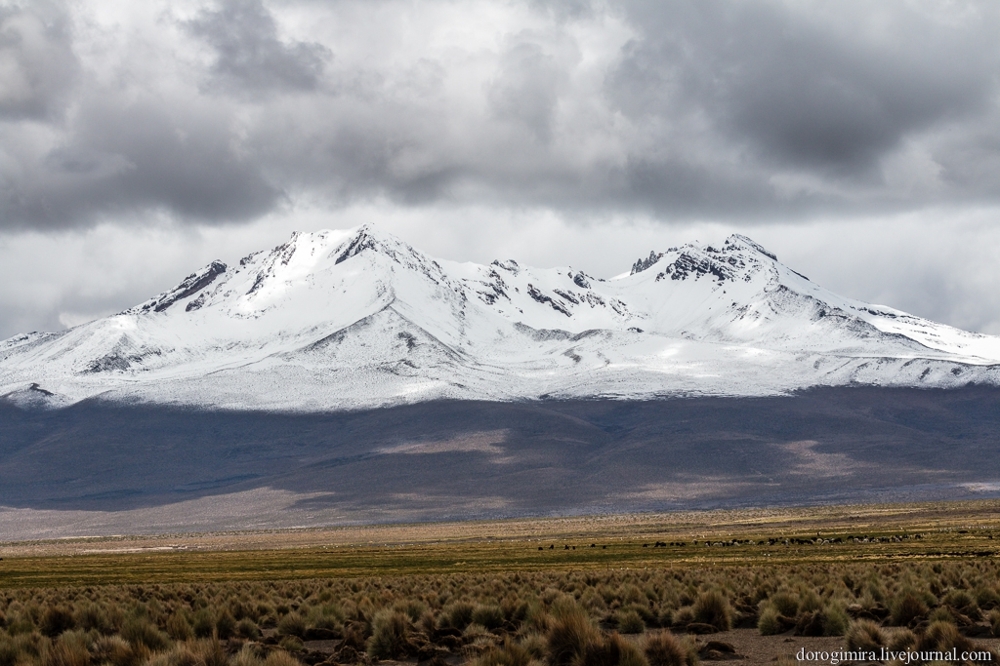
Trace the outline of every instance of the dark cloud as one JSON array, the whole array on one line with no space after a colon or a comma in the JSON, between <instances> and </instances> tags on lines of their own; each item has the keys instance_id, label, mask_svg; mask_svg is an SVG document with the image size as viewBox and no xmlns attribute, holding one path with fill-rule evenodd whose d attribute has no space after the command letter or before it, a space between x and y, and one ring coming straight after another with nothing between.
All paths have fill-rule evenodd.
<instances>
[{"instance_id":1,"label":"dark cloud","mask_svg":"<svg viewBox=\"0 0 1000 666\"><path fill-rule=\"evenodd\" d=\"M272 209L282 195L260 172L260 165L240 155L238 140L225 120L202 109L175 116L152 100L87 99L74 117L65 140L39 156L34 163L25 155L30 171L21 174L9 173L0 185L0 217L11 223L37 228L55 228L86 225L109 214L127 214L142 210L167 210L190 221L206 221L251 219Z\"/></svg>"},{"instance_id":2,"label":"dark cloud","mask_svg":"<svg viewBox=\"0 0 1000 666\"><path fill-rule=\"evenodd\" d=\"M113 18L102 23L78 6L8 5L0 18L0 228L66 228L154 209L189 223L255 220L298 196L334 207L381 198L405 207L433 203L545 208L601 214L642 212L666 220L714 219L739 222L827 213L851 214L1000 201L996 172L1000 159L999 11L990 5L923 2L892 4L711 0L621 1L607 5L576 0L478 5L357 0L337 2L226 0L204 4L182 18L164 1L123 29Z\"/></svg>"},{"instance_id":3,"label":"dark cloud","mask_svg":"<svg viewBox=\"0 0 1000 666\"><path fill-rule=\"evenodd\" d=\"M40 120L57 118L63 111L78 70L78 63L72 49L72 39L68 18L60 6L42 1L26 7L15 5L0 5L0 120L8 121L25 119Z\"/></svg>"},{"instance_id":4,"label":"dark cloud","mask_svg":"<svg viewBox=\"0 0 1000 666\"><path fill-rule=\"evenodd\" d=\"M839 176L869 175L883 155L898 146L902 139L936 124L980 113L996 90L997 49L995 45L996 15L985 21L948 25L941 16L927 16L915 5L895 5L890 16L868 4L840 3L833 17L814 3L740 3L727 0L681 1L667 2L631 2L627 8L642 36L628 45L624 58L610 79L610 91L625 112L633 116L664 116L696 109L733 142L746 145L758 160L777 167L813 170Z\"/></svg>"},{"instance_id":5,"label":"dark cloud","mask_svg":"<svg viewBox=\"0 0 1000 666\"><path fill-rule=\"evenodd\" d=\"M198 18L187 23L188 29L195 35L205 40L216 52L217 58L212 68L215 83L237 92L254 92L284 90L313 90L316 86L325 61L332 55L329 49L318 43L295 42L285 43L279 39L277 25L273 16L259 0L223 0L217 9L200 11Z\"/></svg>"},{"instance_id":6,"label":"dark cloud","mask_svg":"<svg viewBox=\"0 0 1000 666\"><path fill-rule=\"evenodd\" d=\"M514 37L502 53L498 73L487 85L487 100L495 116L501 119L522 124L535 139L544 143L551 139L553 116L559 96L559 88L565 75L555 58L546 52L541 45L529 39L519 39Z\"/></svg>"}]
</instances>

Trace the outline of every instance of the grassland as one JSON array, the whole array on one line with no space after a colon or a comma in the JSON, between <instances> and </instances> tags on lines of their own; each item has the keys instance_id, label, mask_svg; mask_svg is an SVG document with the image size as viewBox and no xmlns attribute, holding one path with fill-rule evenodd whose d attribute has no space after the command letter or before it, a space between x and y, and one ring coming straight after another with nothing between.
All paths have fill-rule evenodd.
<instances>
[{"instance_id":1,"label":"grassland","mask_svg":"<svg viewBox=\"0 0 1000 666\"><path fill-rule=\"evenodd\" d=\"M752 664L790 656L800 646L828 649L859 644L901 648L976 647L993 658L1000 632L1000 501L942 504L829 507L357 527L267 532L88 538L0 544L0 666L24 664L191 664L367 663L379 659L488 666L616 666L681 666L703 660L744 657Z\"/></svg>"}]
</instances>

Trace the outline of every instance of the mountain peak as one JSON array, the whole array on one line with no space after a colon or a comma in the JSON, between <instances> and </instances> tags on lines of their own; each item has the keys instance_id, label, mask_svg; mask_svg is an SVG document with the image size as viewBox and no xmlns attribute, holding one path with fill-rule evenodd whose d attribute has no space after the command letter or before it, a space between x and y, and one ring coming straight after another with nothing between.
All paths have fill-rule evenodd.
<instances>
[{"instance_id":1,"label":"mountain peak","mask_svg":"<svg viewBox=\"0 0 1000 666\"><path fill-rule=\"evenodd\" d=\"M664 256L664 252L657 253L651 250L649 256L646 258L640 258L633 264L630 275L634 275L647 269L656 263Z\"/></svg>"},{"instance_id":2,"label":"mountain peak","mask_svg":"<svg viewBox=\"0 0 1000 666\"><path fill-rule=\"evenodd\" d=\"M571 268L536 269L510 260L483 265L437 261L371 224L352 229L296 233L276 248L250 255L231 268L216 260L123 316L97 320L57 335L17 338L0 345L0 396L23 390L29 399L52 393L67 403L93 396L242 409L344 409L439 398L518 400L548 395L565 397L690 395L694 394L767 395L811 386L859 383L908 386L953 386L976 382L1000 384L1000 338L979 336L842 297L799 279L758 243L736 233L716 247L695 243L653 252L633 264L631 279L599 281Z\"/></svg>"},{"instance_id":3,"label":"mountain peak","mask_svg":"<svg viewBox=\"0 0 1000 666\"><path fill-rule=\"evenodd\" d=\"M775 261L778 261L777 256L767 250L761 245L746 236L739 234L731 234L724 242L724 247L737 247L741 246L761 254Z\"/></svg>"},{"instance_id":4,"label":"mountain peak","mask_svg":"<svg viewBox=\"0 0 1000 666\"><path fill-rule=\"evenodd\" d=\"M146 312L163 312L179 301L202 291L228 270L227 265L219 260L215 260L205 267L186 277L182 282L172 289L165 292L136 307L126 311L126 313L136 314ZM196 299L188 304L186 310L197 309L199 300Z\"/></svg>"},{"instance_id":5,"label":"mountain peak","mask_svg":"<svg viewBox=\"0 0 1000 666\"><path fill-rule=\"evenodd\" d=\"M398 239L388 234L384 234L376 231L372 224L365 224L356 228L346 241L341 245L343 249L338 256L334 264L338 264L367 250L376 250L388 240L400 243Z\"/></svg>"}]
</instances>

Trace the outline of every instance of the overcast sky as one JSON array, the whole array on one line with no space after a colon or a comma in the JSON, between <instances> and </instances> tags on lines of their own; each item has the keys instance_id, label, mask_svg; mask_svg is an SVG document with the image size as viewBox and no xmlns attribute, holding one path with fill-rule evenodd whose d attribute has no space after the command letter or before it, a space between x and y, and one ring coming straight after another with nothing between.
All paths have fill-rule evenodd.
<instances>
[{"instance_id":1,"label":"overcast sky","mask_svg":"<svg viewBox=\"0 0 1000 666\"><path fill-rule=\"evenodd\" d=\"M0 339L26 330L57 330L123 309L165 289L215 257L231 263L247 252L279 245L291 231L349 227L372 221L436 257L480 261L511 257L536 266L570 265L600 276L618 274L647 252L694 240L718 242L734 231L750 235L824 287L968 329L1000 333L1000 4L953 1L838 2L717 0L589 2L581 1L177 0L30 1L0 3Z\"/></svg>"}]
</instances>

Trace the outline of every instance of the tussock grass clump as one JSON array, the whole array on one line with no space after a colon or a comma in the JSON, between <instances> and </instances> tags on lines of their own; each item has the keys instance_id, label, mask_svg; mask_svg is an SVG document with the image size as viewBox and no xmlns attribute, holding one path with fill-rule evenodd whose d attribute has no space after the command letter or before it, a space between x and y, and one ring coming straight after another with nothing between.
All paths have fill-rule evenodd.
<instances>
[{"instance_id":1,"label":"tussock grass clump","mask_svg":"<svg viewBox=\"0 0 1000 666\"><path fill-rule=\"evenodd\" d=\"M476 609L474 604L467 602L458 602L449 605L444 608L442 614L442 625L462 632L473 620L473 615Z\"/></svg>"},{"instance_id":2,"label":"tussock grass clump","mask_svg":"<svg viewBox=\"0 0 1000 666\"><path fill-rule=\"evenodd\" d=\"M92 631L107 635L116 632L116 627L110 616L104 609L93 603L83 603L75 609L74 618L77 627L88 632Z\"/></svg>"},{"instance_id":3,"label":"tussock grass clump","mask_svg":"<svg viewBox=\"0 0 1000 666\"><path fill-rule=\"evenodd\" d=\"M619 611L615 617L615 623L619 632L623 634L640 634L645 630L646 626L644 621L637 611L633 609L623 611Z\"/></svg>"},{"instance_id":4,"label":"tussock grass clump","mask_svg":"<svg viewBox=\"0 0 1000 666\"><path fill-rule=\"evenodd\" d=\"M185 641L194 638L194 631L185 614L181 612L174 612L168 619L166 623L166 630L168 635L175 640Z\"/></svg>"},{"instance_id":5,"label":"tussock grass clump","mask_svg":"<svg viewBox=\"0 0 1000 666\"><path fill-rule=\"evenodd\" d=\"M413 647L409 639L410 632L408 619L405 614L388 609L376 613L372 622L372 634L367 643L367 652L373 659L399 659L408 656L412 651Z\"/></svg>"},{"instance_id":6,"label":"tussock grass clump","mask_svg":"<svg viewBox=\"0 0 1000 666\"><path fill-rule=\"evenodd\" d=\"M719 631L729 631L732 627L733 610L728 600L721 592L714 590L699 594L692 608L694 621L713 626Z\"/></svg>"},{"instance_id":7,"label":"tussock grass clump","mask_svg":"<svg viewBox=\"0 0 1000 666\"><path fill-rule=\"evenodd\" d=\"M911 649L916 645L917 637L912 631L906 628L897 628L890 631L887 638L887 645L888 649L897 652Z\"/></svg>"},{"instance_id":8,"label":"tussock grass clump","mask_svg":"<svg viewBox=\"0 0 1000 666\"><path fill-rule=\"evenodd\" d=\"M982 585L976 588L975 594L976 604L981 610L988 611L1000 606L1000 592L993 586Z\"/></svg>"},{"instance_id":9,"label":"tussock grass clump","mask_svg":"<svg viewBox=\"0 0 1000 666\"><path fill-rule=\"evenodd\" d=\"M519 644L527 651L533 660L542 661L545 657L548 646L545 636L536 632L532 632L527 634L521 639Z\"/></svg>"},{"instance_id":10,"label":"tussock grass clump","mask_svg":"<svg viewBox=\"0 0 1000 666\"><path fill-rule=\"evenodd\" d=\"M597 640L587 643L582 654L577 656L573 663L574 666L648 666L648 662L640 649L616 633L607 636L602 636Z\"/></svg>"},{"instance_id":11,"label":"tussock grass clump","mask_svg":"<svg viewBox=\"0 0 1000 666\"><path fill-rule=\"evenodd\" d=\"M908 589L903 591L892 603L890 609L891 624L898 626L905 626L926 616L929 611L928 607L921 597L913 589Z\"/></svg>"},{"instance_id":12,"label":"tussock grass clump","mask_svg":"<svg viewBox=\"0 0 1000 666\"><path fill-rule=\"evenodd\" d=\"M496 647L487 651L477 658L472 661L470 666L529 666L536 657L525 647L510 641L506 641L501 647Z\"/></svg>"},{"instance_id":13,"label":"tussock grass clump","mask_svg":"<svg viewBox=\"0 0 1000 666\"><path fill-rule=\"evenodd\" d=\"M781 621L781 615L776 607L768 605L760 613L758 619L757 626L759 633L763 636L777 635L787 630L787 628Z\"/></svg>"},{"instance_id":14,"label":"tussock grass clump","mask_svg":"<svg viewBox=\"0 0 1000 666\"><path fill-rule=\"evenodd\" d=\"M694 666L698 661L697 651L693 643L688 639L683 640L677 637L667 630L662 630L649 635L646 640L644 648L644 654L650 666Z\"/></svg>"},{"instance_id":15,"label":"tussock grass clump","mask_svg":"<svg viewBox=\"0 0 1000 666\"><path fill-rule=\"evenodd\" d=\"M766 598L769 604L776 610L778 614L791 618L796 617L799 611L799 599L797 595L787 591L780 591Z\"/></svg>"},{"instance_id":16,"label":"tussock grass clump","mask_svg":"<svg viewBox=\"0 0 1000 666\"><path fill-rule=\"evenodd\" d=\"M547 655L550 666L574 666L577 659L582 658L588 645L600 640L600 634L585 611L578 607L563 607L558 609L558 614L547 636L548 648Z\"/></svg>"},{"instance_id":17,"label":"tussock grass clump","mask_svg":"<svg viewBox=\"0 0 1000 666\"><path fill-rule=\"evenodd\" d=\"M166 649L170 644L170 638L145 617L132 617L125 622L120 633L121 637L135 647L142 646L154 652Z\"/></svg>"},{"instance_id":18,"label":"tussock grass clump","mask_svg":"<svg viewBox=\"0 0 1000 666\"><path fill-rule=\"evenodd\" d=\"M980 619L980 611L976 601L969 591L961 589L953 589L942 599L942 603L951 609L974 620Z\"/></svg>"},{"instance_id":19,"label":"tussock grass clump","mask_svg":"<svg viewBox=\"0 0 1000 666\"><path fill-rule=\"evenodd\" d=\"M874 651L887 645L887 641L886 636L880 625L871 620L865 619L861 619L852 621L846 635L846 642L849 650L853 650Z\"/></svg>"},{"instance_id":20,"label":"tussock grass clump","mask_svg":"<svg viewBox=\"0 0 1000 666\"><path fill-rule=\"evenodd\" d=\"M290 612L281 618L277 624L277 633L282 636L292 636L302 638L305 634L307 627L304 619L298 613Z\"/></svg>"},{"instance_id":21,"label":"tussock grass clump","mask_svg":"<svg viewBox=\"0 0 1000 666\"><path fill-rule=\"evenodd\" d=\"M46 609L39 622L38 627L43 635L53 638L61 634L65 631L72 629L76 626L76 622L71 611L63 606L51 606Z\"/></svg>"},{"instance_id":22,"label":"tussock grass clump","mask_svg":"<svg viewBox=\"0 0 1000 666\"><path fill-rule=\"evenodd\" d=\"M150 653L148 649L143 646L133 646L121 637L117 636L103 636L96 639L93 644L92 651L94 662L102 664L111 664L115 666L135 666L146 661Z\"/></svg>"},{"instance_id":23,"label":"tussock grass clump","mask_svg":"<svg viewBox=\"0 0 1000 666\"><path fill-rule=\"evenodd\" d=\"M961 635L956 626L950 622L937 621L930 624L922 635L917 636L916 649L920 651L948 651L954 648L960 652L972 649L972 644L969 639Z\"/></svg>"},{"instance_id":24,"label":"tussock grass clump","mask_svg":"<svg viewBox=\"0 0 1000 666\"><path fill-rule=\"evenodd\" d=\"M46 666L89 666L91 659L91 654L88 648L88 641L86 635L80 631L66 631L57 639L49 650L45 660Z\"/></svg>"},{"instance_id":25,"label":"tussock grass clump","mask_svg":"<svg viewBox=\"0 0 1000 666\"><path fill-rule=\"evenodd\" d=\"M205 607L201 607L194 613L193 620L191 624L194 635L199 638L206 638L211 637L215 628L215 614L212 608Z\"/></svg>"},{"instance_id":26,"label":"tussock grass clump","mask_svg":"<svg viewBox=\"0 0 1000 666\"><path fill-rule=\"evenodd\" d=\"M229 666L264 666L264 660L258 650L252 645L246 644L230 659Z\"/></svg>"},{"instance_id":27,"label":"tussock grass clump","mask_svg":"<svg viewBox=\"0 0 1000 666\"><path fill-rule=\"evenodd\" d=\"M471 617L472 622L483 626L490 630L497 629L504 625L505 620L504 613L500 606L493 604L477 606L474 610Z\"/></svg>"},{"instance_id":28,"label":"tussock grass clump","mask_svg":"<svg viewBox=\"0 0 1000 666\"><path fill-rule=\"evenodd\" d=\"M830 602L824 607L822 618L823 636L841 636L845 635L849 627L851 620L844 607L841 603L835 602Z\"/></svg>"},{"instance_id":29,"label":"tussock grass clump","mask_svg":"<svg viewBox=\"0 0 1000 666\"><path fill-rule=\"evenodd\" d=\"M260 638L261 634L260 628L249 618L243 618L237 622L234 628L234 635L239 638L249 640L255 640Z\"/></svg>"},{"instance_id":30,"label":"tussock grass clump","mask_svg":"<svg viewBox=\"0 0 1000 666\"><path fill-rule=\"evenodd\" d=\"M987 614L986 619L991 628L991 632L994 637L1000 637L1000 609L993 609Z\"/></svg>"},{"instance_id":31,"label":"tussock grass clump","mask_svg":"<svg viewBox=\"0 0 1000 666\"><path fill-rule=\"evenodd\" d=\"M215 626L216 634L220 639L228 639L233 635L236 625L236 621L228 609L224 608L217 615Z\"/></svg>"},{"instance_id":32,"label":"tussock grass clump","mask_svg":"<svg viewBox=\"0 0 1000 666\"><path fill-rule=\"evenodd\" d=\"M284 651L279 650L268 653L263 666L302 666L302 664L288 653Z\"/></svg>"}]
</instances>

